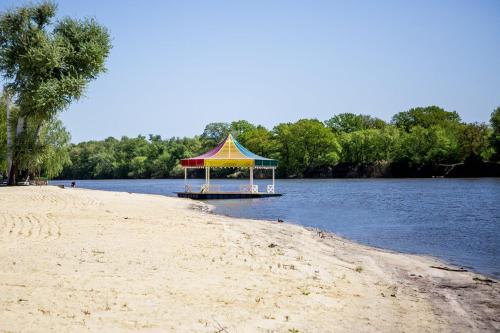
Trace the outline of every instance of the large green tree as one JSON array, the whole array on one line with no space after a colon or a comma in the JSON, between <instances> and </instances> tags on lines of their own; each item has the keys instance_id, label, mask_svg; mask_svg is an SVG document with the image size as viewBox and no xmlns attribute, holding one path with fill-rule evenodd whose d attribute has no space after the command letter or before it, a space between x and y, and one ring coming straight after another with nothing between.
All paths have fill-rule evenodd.
<instances>
[{"instance_id":1,"label":"large green tree","mask_svg":"<svg viewBox=\"0 0 500 333\"><path fill-rule=\"evenodd\" d=\"M460 123L460 117L456 111L449 112L437 106L429 106L427 107L416 107L404 112L400 112L393 116L392 123L398 127L410 132L412 127L419 126L425 128L429 128L436 125L442 125L450 122L453 123Z\"/></svg>"},{"instance_id":2,"label":"large green tree","mask_svg":"<svg viewBox=\"0 0 500 333\"><path fill-rule=\"evenodd\" d=\"M52 178L59 175L63 168L71 164L69 153L70 143L70 136L59 119L53 118L43 123L39 130L38 139L33 149L29 149L23 142L18 142L17 161L21 169L27 170L34 175ZM7 125L5 107L5 98L0 97L0 170L7 170L7 165L6 161L7 147L6 131ZM27 134L18 139L25 139L30 137L38 129L31 123L26 125L24 130ZM14 124L17 120L18 108L14 105L11 110L11 119Z\"/></svg>"},{"instance_id":3,"label":"large green tree","mask_svg":"<svg viewBox=\"0 0 500 333\"><path fill-rule=\"evenodd\" d=\"M395 152L394 157L394 161L400 161L415 165L449 163L455 163L460 161L458 159L460 147L457 136L450 132L448 128L439 126L433 126L429 128L425 128L421 126L416 126L411 128L409 132L403 132L398 142L398 147Z\"/></svg>"},{"instance_id":4,"label":"large green tree","mask_svg":"<svg viewBox=\"0 0 500 333\"><path fill-rule=\"evenodd\" d=\"M339 160L341 147L335 134L321 122L315 119L302 119L295 123L281 124L274 128L280 159L280 171L286 176L295 176L302 177L319 167L335 165Z\"/></svg>"},{"instance_id":5,"label":"large green tree","mask_svg":"<svg viewBox=\"0 0 500 333\"><path fill-rule=\"evenodd\" d=\"M241 135L246 133L247 132L252 130L255 129L255 125L254 125L249 122L245 120L240 120L236 121L233 121L230 125L229 132L230 130L231 134L237 138Z\"/></svg>"},{"instance_id":6,"label":"large green tree","mask_svg":"<svg viewBox=\"0 0 500 333\"><path fill-rule=\"evenodd\" d=\"M428 128L435 125L442 125L448 122L456 123L460 123L460 117L456 111L447 111L437 106L433 105L431 106L413 108L407 111L397 113L392 118L392 123L397 126L409 132L412 127L419 126L424 128Z\"/></svg>"},{"instance_id":7,"label":"large green tree","mask_svg":"<svg viewBox=\"0 0 500 333\"><path fill-rule=\"evenodd\" d=\"M401 131L392 126L387 126L382 129L372 129L360 130L352 132L344 132L340 133L340 143L342 148L341 155L341 161L354 164L365 164L380 161L391 162L398 148L398 143L401 138Z\"/></svg>"},{"instance_id":8,"label":"large green tree","mask_svg":"<svg viewBox=\"0 0 500 333\"><path fill-rule=\"evenodd\" d=\"M275 157L276 151L276 147L275 140L271 131L260 125L246 131L238 136L238 141L244 146L251 151L261 156L268 157Z\"/></svg>"},{"instance_id":9,"label":"large green tree","mask_svg":"<svg viewBox=\"0 0 500 333\"><path fill-rule=\"evenodd\" d=\"M204 130L200 138L202 142L205 149L213 148L216 145L222 140L223 140L226 135L230 133L231 126L229 123L221 122L214 122L206 125Z\"/></svg>"},{"instance_id":10,"label":"large green tree","mask_svg":"<svg viewBox=\"0 0 500 333\"><path fill-rule=\"evenodd\" d=\"M56 5L51 2L43 2L38 4L21 7L2 13L0 17L0 70L6 83L4 89L7 100L7 109L13 100L19 108L16 118L15 130L6 134L9 138L8 151L9 184L15 184L17 174L30 171L22 168L24 159L36 155L36 148L44 124L54 119L59 112L81 97L87 84L105 70L105 61L111 47L109 34L106 29L98 24L92 19L79 20L68 18L53 22L56 14Z\"/></svg>"},{"instance_id":11,"label":"large green tree","mask_svg":"<svg viewBox=\"0 0 500 333\"><path fill-rule=\"evenodd\" d=\"M469 123L467 124L461 124L458 129L458 141L460 144L459 159L464 159L472 157L477 157L483 160L488 160L492 155L494 150L490 143L490 139L492 131L485 123Z\"/></svg>"}]
</instances>

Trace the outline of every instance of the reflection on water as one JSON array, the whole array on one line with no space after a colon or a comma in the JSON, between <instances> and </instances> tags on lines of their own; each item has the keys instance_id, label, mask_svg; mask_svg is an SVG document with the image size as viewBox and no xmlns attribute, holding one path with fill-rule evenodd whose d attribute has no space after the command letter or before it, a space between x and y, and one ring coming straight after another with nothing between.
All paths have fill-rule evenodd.
<instances>
[{"instance_id":1,"label":"reflection on water","mask_svg":"<svg viewBox=\"0 0 500 333\"><path fill-rule=\"evenodd\" d=\"M462 266L469 267L484 273L500 277L500 179L372 179L340 180L280 180L276 181L277 191L286 194L281 197L258 199L224 200L210 201L217 213L238 217L275 220L279 218L290 222L334 232L342 236L370 245L404 252L433 255ZM108 180L104 181L76 181L79 187L107 190L170 195L183 189L183 180ZM237 190L244 181L236 180L211 180L216 184L220 184L224 190ZM263 188L270 182L258 180L259 187ZM191 184L201 186L202 180L192 180ZM51 183L70 183L55 181Z\"/></svg>"}]
</instances>

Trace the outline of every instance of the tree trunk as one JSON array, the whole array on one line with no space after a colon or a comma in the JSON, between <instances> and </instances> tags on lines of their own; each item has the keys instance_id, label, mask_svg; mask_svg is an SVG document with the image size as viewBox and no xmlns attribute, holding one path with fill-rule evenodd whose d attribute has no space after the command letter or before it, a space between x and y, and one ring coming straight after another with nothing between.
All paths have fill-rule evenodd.
<instances>
[{"instance_id":1,"label":"tree trunk","mask_svg":"<svg viewBox=\"0 0 500 333\"><path fill-rule=\"evenodd\" d=\"M10 171L8 175L8 185L11 186L16 185L17 183L17 179L16 181L18 170L17 164L13 163L12 164L10 168Z\"/></svg>"},{"instance_id":2,"label":"tree trunk","mask_svg":"<svg viewBox=\"0 0 500 333\"><path fill-rule=\"evenodd\" d=\"M13 157L12 148L11 151L11 166L9 174L8 183L8 185L16 185L17 183L16 179L19 172L19 170L18 166L16 162L12 157ZM16 142L22 133L26 130L26 126L25 117L19 116L17 122L16 126L16 130L14 140Z\"/></svg>"},{"instance_id":3,"label":"tree trunk","mask_svg":"<svg viewBox=\"0 0 500 333\"><path fill-rule=\"evenodd\" d=\"M25 123L25 118L20 116L19 117L17 123L15 137L16 140L19 136L25 129L26 128Z\"/></svg>"},{"instance_id":4,"label":"tree trunk","mask_svg":"<svg viewBox=\"0 0 500 333\"><path fill-rule=\"evenodd\" d=\"M41 123L39 123L36 128L35 133L35 138L34 143L35 141L35 147L38 144L39 140L40 133L41 129Z\"/></svg>"},{"instance_id":5,"label":"tree trunk","mask_svg":"<svg viewBox=\"0 0 500 333\"><path fill-rule=\"evenodd\" d=\"M12 149L12 135L11 131L12 129L10 125L11 121L11 105L10 94L7 88L4 88L4 94L6 106L6 127L7 149L7 172L8 182L10 185L10 178L12 166L12 158L13 154Z\"/></svg>"}]
</instances>

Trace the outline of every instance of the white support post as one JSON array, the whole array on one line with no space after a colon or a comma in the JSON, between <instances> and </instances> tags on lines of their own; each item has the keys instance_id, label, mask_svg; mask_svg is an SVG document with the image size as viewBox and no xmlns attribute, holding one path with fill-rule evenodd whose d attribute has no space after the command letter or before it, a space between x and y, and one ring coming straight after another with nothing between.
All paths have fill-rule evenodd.
<instances>
[{"instance_id":1,"label":"white support post","mask_svg":"<svg viewBox=\"0 0 500 333\"><path fill-rule=\"evenodd\" d=\"M253 187L254 183L253 178L253 167L250 167L250 192L253 193Z\"/></svg>"},{"instance_id":2,"label":"white support post","mask_svg":"<svg viewBox=\"0 0 500 333\"><path fill-rule=\"evenodd\" d=\"M208 183L207 183L209 187L210 185L210 167L207 167L207 175Z\"/></svg>"},{"instance_id":3,"label":"white support post","mask_svg":"<svg viewBox=\"0 0 500 333\"><path fill-rule=\"evenodd\" d=\"M275 188L275 169L273 166L272 171L272 184L274 190Z\"/></svg>"},{"instance_id":4,"label":"white support post","mask_svg":"<svg viewBox=\"0 0 500 333\"><path fill-rule=\"evenodd\" d=\"M184 183L186 187L187 184L187 168L184 168Z\"/></svg>"}]
</instances>

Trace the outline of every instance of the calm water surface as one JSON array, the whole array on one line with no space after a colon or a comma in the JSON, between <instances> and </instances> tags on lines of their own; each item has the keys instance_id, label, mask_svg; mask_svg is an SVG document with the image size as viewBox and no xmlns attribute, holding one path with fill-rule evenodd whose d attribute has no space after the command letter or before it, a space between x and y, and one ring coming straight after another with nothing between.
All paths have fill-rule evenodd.
<instances>
[{"instance_id":1,"label":"calm water surface","mask_svg":"<svg viewBox=\"0 0 500 333\"><path fill-rule=\"evenodd\" d=\"M368 245L409 253L426 254L438 257L452 263L500 278L500 178L483 179L438 179L300 180L277 180L276 185L278 192L286 193L283 197L258 199L210 201L217 213L237 217L275 220L279 218L289 222L322 229ZM78 186L83 188L169 195L183 189L183 180L119 180L85 181L77 181ZM221 184L223 190L237 190L240 184L246 184L241 180L211 180L216 184ZM68 185L70 181L54 181L50 183ZM192 180L191 184L200 186L203 180ZM269 181L257 181L263 189Z\"/></svg>"}]
</instances>

